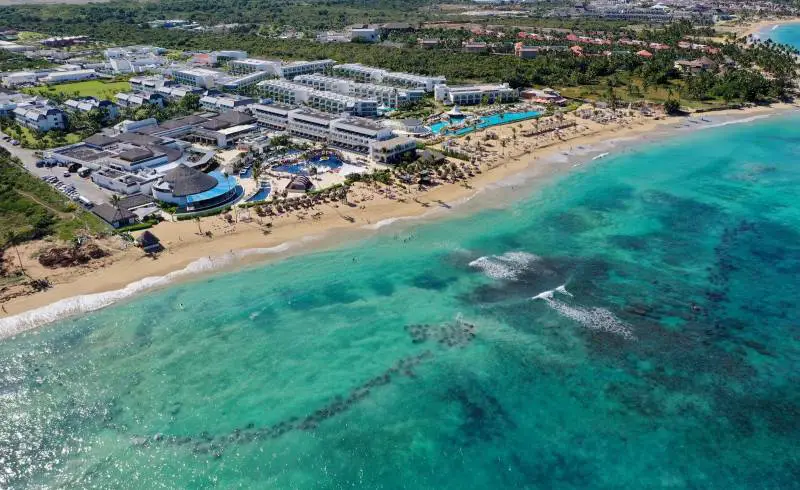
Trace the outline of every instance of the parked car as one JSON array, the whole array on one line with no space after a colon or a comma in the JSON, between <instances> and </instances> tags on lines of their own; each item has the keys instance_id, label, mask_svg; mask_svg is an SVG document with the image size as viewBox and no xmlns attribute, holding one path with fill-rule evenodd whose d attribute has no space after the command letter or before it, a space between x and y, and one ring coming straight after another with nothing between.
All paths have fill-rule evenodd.
<instances>
[{"instance_id":1,"label":"parked car","mask_svg":"<svg viewBox=\"0 0 800 490\"><path fill-rule=\"evenodd\" d=\"M66 171L61 175L64 177L70 177L71 175L72 174L68 171Z\"/></svg>"},{"instance_id":2,"label":"parked car","mask_svg":"<svg viewBox=\"0 0 800 490\"><path fill-rule=\"evenodd\" d=\"M12 145L17 146L21 143L17 140L12 139L11 141L10 141Z\"/></svg>"}]
</instances>

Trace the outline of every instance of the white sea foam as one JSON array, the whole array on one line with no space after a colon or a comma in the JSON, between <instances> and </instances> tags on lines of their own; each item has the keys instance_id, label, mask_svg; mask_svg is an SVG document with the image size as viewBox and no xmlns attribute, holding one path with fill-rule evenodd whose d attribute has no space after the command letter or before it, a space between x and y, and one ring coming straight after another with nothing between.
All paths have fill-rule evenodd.
<instances>
[{"instance_id":1,"label":"white sea foam","mask_svg":"<svg viewBox=\"0 0 800 490\"><path fill-rule=\"evenodd\" d=\"M768 118L773 116L773 114L762 114L739 119L737 119L715 123L707 124L701 126L697 126L698 129L705 129L722 127L730 125L741 124L752 122Z\"/></svg>"},{"instance_id":2,"label":"white sea foam","mask_svg":"<svg viewBox=\"0 0 800 490\"><path fill-rule=\"evenodd\" d=\"M592 158L592 160L596 160L601 159L609 155L611 153L607 152L605 152L600 154L599 154Z\"/></svg>"},{"instance_id":3,"label":"white sea foam","mask_svg":"<svg viewBox=\"0 0 800 490\"><path fill-rule=\"evenodd\" d=\"M554 290L562 294L566 295L570 297L573 297L573 294L567 291L565 285L562 285Z\"/></svg>"},{"instance_id":4,"label":"white sea foam","mask_svg":"<svg viewBox=\"0 0 800 490\"><path fill-rule=\"evenodd\" d=\"M221 269L233 264L239 259L251 256L274 254L284 252L302 243L313 241L320 237L306 237L299 242L287 242L273 247L248 249L230 252L222 255L205 257L195 260L182 269L162 276L147 277L129 284L123 288L107 292L81 295L60 300L49 305L12 316L0 319L0 340L54 321L60 320L73 315L95 311L143 292L168 285L181 278Z\"/></svg>"},{"instance_id":5,"label":"white sea foam","mask_svg":"<svg viewBox=\"0 0 800 490\"><path fill-rule=\"evenodd\" d=\"M541 300L545 301L547 305L560 314L565 317L574 320L586 328L604 331L620 335L625 338L631 340L636 339L630 326L618 318L610 311L604 308L599 308L595 307L587 308L576 306L572 306L556 298L556 293L572 298L573 294L566 290L566 285L562 285L552 290L545 291L533 297L532 300Z\"/></svg>"},{"instance_id":6,"label":"white sea foam","mask_svg":"<svg viewBox=\"0 0 800 490\"><path fill-rule=\"evenodd\" d=\"M482 271L488 276L493 279L512 280L516 280L521 273L533 263L540 260L540 257L526 252L509 252L498 256L486 256L476 259L469 263L470 267L476 268Z\"/></svg>"},{"instance_id":7,"label":"white sea foam","mask_svg":"<svg viewBox=\"0 0 800 490\"><path fill-rule=\"evenodd\" d=\"M412 216L406 216L402 217L396 217L384 219L372 224L364 225L363 229L378 230L387 226L389 226L397 222L409 220L418 219L418 217Z\"/></svg>"}]
</instances>

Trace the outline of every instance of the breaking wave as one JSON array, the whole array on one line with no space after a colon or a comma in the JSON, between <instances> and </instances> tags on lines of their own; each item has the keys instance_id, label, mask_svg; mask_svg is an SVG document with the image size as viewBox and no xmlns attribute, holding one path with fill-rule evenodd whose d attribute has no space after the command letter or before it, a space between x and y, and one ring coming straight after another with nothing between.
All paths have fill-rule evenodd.
<instances>
[{"instance_id":1,"label":"breaking wave","mask_svg":"<svg viewBox=\"0 0 800 490\"><path fill-rule=\"evenodd\" d=\"M75 315L95 311L143 292L168 285L181 278L225 268L246 257L279 253L287 251L297 245L315 240L317 237L305 237L302 241L284 243L273 247L247 249L216 256L203 257L192 262L182 269L162 276L147 277L129 284L123 288L111 291L76 296L60 300L46 306L8 317L0 319L0 340L37 327Z\"/></svg>"},{"instance_id":2,"label":"breaking wave","mask_svg":"<svg viewBox=\"0 0 800 490\"><path fill-rule=\"evenodd\" d=\"M632 329L629 325L618 318L610 311L604 308L600 308L594 307L588 308L576 306L572 306L557 298L556 294L572 298L573 296L563 285L551 290L545 291L533 297L532 299L545 301L548 306L563 316L577 322L586 328L593 330L605 331L619 335L627 339L631 340L635 339Z\"/></svg>"},{"instance_id":3,"label":"breaking wave","mask_svg":"<svg viewBox=\"0 0 800 490\"><path fill-rule=\"evenodd\" d=\"M764 114L760 115L757 115L736 119L726 121L716 122L712 122L708 124L702 125L697 127L697 129L704 129L717 128L731 125L744 124L761 120L769 118L773 116L773 114Z\"/></svg>"},{"instance_id":4,"label":"breaking wave","mask_svg":"<svg viewBox=\"0 0 800 490\"><path fill-rule=\"evenodd\" d=\"M472 261L467 265L482 271L489 277L493 279L512 280L516 280L522 272L526 269L533 263L540 260L540 257L526 252L510 252L497 256L484 256Z\"/></svg>"}]
</instances>

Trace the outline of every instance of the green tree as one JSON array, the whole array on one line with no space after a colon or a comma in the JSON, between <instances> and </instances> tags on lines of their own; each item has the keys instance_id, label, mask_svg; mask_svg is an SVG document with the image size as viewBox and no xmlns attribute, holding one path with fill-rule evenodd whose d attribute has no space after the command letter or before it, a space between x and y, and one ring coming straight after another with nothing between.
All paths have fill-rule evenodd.
<instances>
[{"instance_id":1,"label":"green tree","mask_svg":"<svg viewBox=\"0 0 800 490\"><path fill-rule=\"evenodd\" d=\"M16 253L18 259L20 270L22 271L23 275L27 275L21 257L20 253L17 246L20 240L20 236L12 230L7 230L4 235L6 247L13 247Z\"/></svg>"},{"instance_id":2,"label":"green tree","mask_svg":"<svg viewBox=\"0 0 800 490\"><path fill-rule=\"evenodd\" d=\"M667 114L671 115L675 115L680 113L680 105L679 101L673 98L668 98L664 103L664 109Z\"/></svg>"}]
</instances>

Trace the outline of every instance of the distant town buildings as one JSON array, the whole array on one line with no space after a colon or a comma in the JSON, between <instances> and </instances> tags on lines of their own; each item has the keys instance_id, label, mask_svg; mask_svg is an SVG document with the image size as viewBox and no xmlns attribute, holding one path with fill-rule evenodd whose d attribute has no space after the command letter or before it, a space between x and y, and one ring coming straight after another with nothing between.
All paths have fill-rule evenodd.
<instances>
[{"instance_id":1,"label":"distant town buildings","mask_svg":"<svg viewBox=\"0 0 800 490\"><path fill-rule=\"evenodd\" d=\"M380 34L379 30L375 28L368 28L354 28L350 30L350 38L351 42L357 41L370 43L377 42L380 38Z\"/></svg>"},{"instance_id":2,"label":"distant town buildings","mask_svg":"<svg viewBox=\"0 0 800 490\"><path fill-rule=\"evenodd\" d=\"M488 51L488 43L484 42L464 41L466 42L462 42L462 51L466 53L483 53Z\"/></svg>"},{"instance_id":3,"label":"distant town buildings","mask_svg":"<svg viewBox=\"0 0 800 490\"><path fill-rule=\"evenodd\" d=\"M167 51L160 47L140 45L105 49L104 53L111 72L116 74L135 73L139 73L157 69L168 62L162 55Z\"/></svg>"},{"instance_id":4,"label":"distant town buildings","mask_svg":"<svg viewBox=\"0 0 800 490\"><path fill-rule=\"evenodd\" d=\"M526 46L521 42L516 42L514 48L514 54L518 57L524 59L531 59L536 57L539 53L539 48L532 46Z\"/></svg>"},{"instance_id":5,"label":"distant town buildings","mask_svg":"<svg viewBox=\"0 0 800 490\"><path fill-rule=\"evenodd\" d=\"M47 38L39 41L40 44L49 47L61 47L72 46L78 44L82 44L88 41L88 36L82 35L77 36L55 37Z\"/></svg>"}]
</instances>

